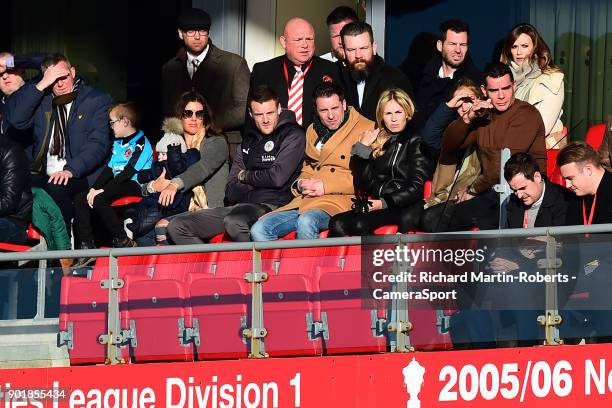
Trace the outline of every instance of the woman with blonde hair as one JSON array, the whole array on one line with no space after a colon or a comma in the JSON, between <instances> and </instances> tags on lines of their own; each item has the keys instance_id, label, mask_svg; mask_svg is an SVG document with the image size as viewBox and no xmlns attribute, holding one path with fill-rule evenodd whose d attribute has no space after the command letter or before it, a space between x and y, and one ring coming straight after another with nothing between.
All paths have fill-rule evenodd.
<instances>
[{"instance_id":1,"label":"woman with blonde hair","mask_svg":"<svg viewBox=\"0 0 612 408\"><path fill-rule=\"evenodd\" d=\"M564 99L564 75L560 68L554 64L549 48L535 27L527 23L520 23L510 31L503 45L500 61L509 65L512 71L516 88L515 97L529 103L538 109L542 117L545 128L546 142L546 149L559 149L568 143L564 138L563 125L561 118Z\"/></svg>"},{"instance_id":2,"label":"woman with blonde hair","mask_svg":"<svg viewBox=\"0 0 612 408\"><path fill-rule=\"evenodd\" d=\"M402 232L414 230L418 224L418 218L413 211L407 211L410 207L422 205L424 183L430 175L431 167L430 162L422 152L420 137L412 134L407 128L407 124L411 119L415 110L413 102L402 89L389 89L381 94L376 109L376 128L370 131L366 131L352 149L351 165L357 198L353 210L336 215L330 221L330 236L357 235L371 234L379 227L385 225L397 225Z\"/></svg>"}]
</instances>

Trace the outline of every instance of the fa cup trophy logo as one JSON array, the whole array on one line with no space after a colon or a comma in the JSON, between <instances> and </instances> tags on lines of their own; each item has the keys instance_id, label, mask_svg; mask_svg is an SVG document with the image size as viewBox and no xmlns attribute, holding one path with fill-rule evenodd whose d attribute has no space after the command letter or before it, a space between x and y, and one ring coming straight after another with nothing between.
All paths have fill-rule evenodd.
<instances>
[{"instance_id":1,"label":"fa cup trophy logo","mask_svg":"<svg viewBox=\"0 0 612 408\"><path fill-rule=\"evenodd\" d=\"M407 403L407 408L420 408L421 406L420 400L418 399L418 395L424 382L425 368L418 363L413 356L412 361L407 366L403 368L402 373L404 377L404 384L410 397Z\"/></svg>"}]
</instances>

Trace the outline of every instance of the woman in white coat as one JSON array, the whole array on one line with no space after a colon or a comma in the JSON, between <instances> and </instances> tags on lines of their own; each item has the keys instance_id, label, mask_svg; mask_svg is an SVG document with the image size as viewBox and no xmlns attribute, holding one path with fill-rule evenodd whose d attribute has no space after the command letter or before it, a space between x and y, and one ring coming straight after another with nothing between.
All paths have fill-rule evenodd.
<instances>
[{"instance_id":1,"label":"woman in white coat","mask_svg":"<svg viewBox=\"0 0 612 408\"><path fill-rule=\"evenodd\" d=\"M559 149L568 143L563 134L563 125L561 121L562 109L564 98L564 75L560 68L555 65L552 59L549 48L534 26L527 23L522 23L515 26L508 35L505 41L500 59L504 63L509 64L513 73L516 87L515 97L534 105L541 114L545 126L546 138L546 149Z\"/></svg>"}]
</instances>

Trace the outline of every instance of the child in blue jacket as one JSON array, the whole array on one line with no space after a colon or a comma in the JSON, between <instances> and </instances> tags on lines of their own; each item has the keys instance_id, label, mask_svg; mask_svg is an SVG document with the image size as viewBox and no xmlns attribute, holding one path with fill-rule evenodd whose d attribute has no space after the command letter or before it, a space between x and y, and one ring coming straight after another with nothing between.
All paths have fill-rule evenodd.
<instances>
[{"instance_id":1,"label":"child in blue jacket","mask_svg":"<svg viewBox=\"0 0 612 408\"><path fill-rule=\"evenodd\" d=\"M81 243L80 248L95 248L91 217L91 209L102 220L112 236L113 247L134 247L137 243L128 237L124 229L123 224L116 211L111 205L116 199L127 196L141 196L141 186L137 178L139 172L150 169L152 161L152 146L142 131L138 130L139 116L135 103L131 102L116 104L109 112L109 124L116 138L112 148L112 154L107 165L102 171L88 193L80 193L75 198L75 218L78 237Z\"/></svg>"}]
</instances>

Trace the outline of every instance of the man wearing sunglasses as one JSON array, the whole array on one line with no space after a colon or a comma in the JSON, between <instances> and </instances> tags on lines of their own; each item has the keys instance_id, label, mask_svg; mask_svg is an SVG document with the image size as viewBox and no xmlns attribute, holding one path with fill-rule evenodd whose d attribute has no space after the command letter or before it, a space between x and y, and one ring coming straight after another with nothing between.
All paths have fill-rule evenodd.
<instances>
[{"instance_id":1,"label":"man wearing sunglasses","mask_svg":"<svg viewBox=\"0 0 612 408\"><path fill-rule=\"evenodd\" d=\"M25 84L24 74L26 69L40 70L40 66L46 55L39 53L18 56L14 56L8 52L2 52L0 56L0 135L7 136L25 149L27 159L31 162L32 156L32 135L30 130L21 131L14 128L8 121L6 117L7 104L8 98Z\"/></svg>"},{"instance_id":2,"label":"man wearing sunglasses","mask_svg":"<svg viewBox=\"0 0 612 408\"><path fill-rule=\"evenodd\" d=\"M249 113L253 119L254 125L247 125L240 148L235 154L225 193L226 207L212 208L182 214L172 219L168 227L168 232L174 244L199 244L207 242L217 234L224 233L233 241L246 242L250 240L250 227L263 215L287 203L292 199L291 186L300 174L305 147L305 131L297 124L293 111L281 109L278 97L272 89L265 85L254 88L249 96Z\"/></svg>"},{"instance_id":3,"label":"man wearing sunglasses","mask_svg":"<svg viewBox=\"0 0 612 408\"><path fill-rule=\"evenodd\" d=\"M162 80L163 108L165 116L173 116L179 96L185 91L196 91L205 97L213 112L217 126L221 128L227 136L230 146L240 144L240 131L244 123L246 103L249 86L250 73L246 61L238 55L217 48L210 39L211 16L205 11L194 7L184 11L178 18L178 35L183 45L174 57L167 61L162 68Z\"/></svg>"},{"instance_id":4,"label":"man wearing sunglasses","mask_svg":"<svg viewBox=\"0 0 612 408\"><path fill-rule=\"evenodd\" d=\"M111 100L110 96L85 84L76 75L76 69L65 56L58 54L49 54L42 63L42 78L38 78L25 84L8 99L7 120L17 129L32 129L34 141L33 158L31 168L33 186L44 188L54 200L60 209L67 227L67 231L71 231L71 220L73 216L73 198L77 193L89 190L89 186L95 181L107 158L110 150L110 142L108 116Z\"/></svg>"}]
</instances>

